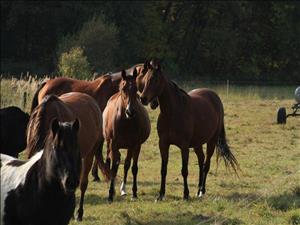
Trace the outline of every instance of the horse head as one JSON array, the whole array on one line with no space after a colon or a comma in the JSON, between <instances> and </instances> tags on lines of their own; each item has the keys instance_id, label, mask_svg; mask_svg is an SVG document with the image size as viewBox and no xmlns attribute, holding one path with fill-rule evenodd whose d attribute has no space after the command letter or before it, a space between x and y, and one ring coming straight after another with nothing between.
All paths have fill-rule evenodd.
<instances>
[{"instance_id":1,"label":"horse head","mask_svg":"<svg viewBox=\"0 0 300 225\"><path fill-rule=\"evenodd\" d=\"M77 119L73 122L60 122L55 118L51 123L51 132L47 138L44 151L46 151L44 155L46 164L46 181L48 178L49 181L53 179L57 181L61 184L61 186L65 193L74 193L76 188L79 184L81 165L81 160L79 146L77 137L80 125L79 124L79 120Z\"/></svg>"},{"instance_id":2,"label":"horse head","mask_svg":"<svg viewBox=\"0 0 300 225\"><path fill-rule=\"evenodd\" d=\"M151 108L153 108L152 103L155 99L157 104L157 102L156 98L161 94L164 88L165 80L163 75L162 74L160 63L155 60L151 60L150 62L146 62L144 66L147 67L147 72L145 73L143 81L144 81L144 87L141 96L141 100L142 104L147 105L150 101L151 103Z\"/></svg>"},{"instance_id":3,"label":"horse head","mask_svg":"<svg viewBox=\"0 0 300 225\"><path fill-rule=\"evenodd\" d=\"M125 112L126 118L130 119L130 118L134 117L136 112L135 107L135 106L137 103L138 96L137 93L137 85L136 83L137 71L135 68L132 75L127 76L125 70L122 70L121 74L122 76L122 80L120 86L120 90L122 98L122 102L123 102L125 108Z\"/></svg>"}]
</instances>

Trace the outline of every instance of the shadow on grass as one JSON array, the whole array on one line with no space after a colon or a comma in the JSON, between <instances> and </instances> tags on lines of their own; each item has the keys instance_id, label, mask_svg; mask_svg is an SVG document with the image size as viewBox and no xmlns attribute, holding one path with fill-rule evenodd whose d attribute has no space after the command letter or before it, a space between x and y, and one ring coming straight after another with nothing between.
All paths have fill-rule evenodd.
<instances>
[{"instance_id":1,"label":"shadow on grass","mask_svg":"<svg viewBox=\"0 0 300 225\"><path fill-rule=\"evenodd\" d=\"M150 221L148 222L144 222L141 220L133 217L129 215L125 212L124 212L120 214L120 219L125 223L123 224L140 225L162 225L160 224L167 225L187 225L185 224L194 225L206 225L210 224L231 225L238 225L243 224L245 223L241 220L236 218L228 218L220 216L208 216L201 214L194 215L193 216L191 212L181 212L183 213L178 212L175 217L171 218L166 215L158 215ZM161 219L159 217L165 217Z\"/></svg>"},{"instance_id":2,"label":"shadow on grass","mask_svg":"<svg viewBox=\"0 0 300 225\"><path fill-rule=\"evenodd\" d=\"M231 201L237 202L244 201L251 202L256 200L260 198L261 197L257 194L253 193L243 193L235 192L227 196L225 196L225 198Z\"/></svg>"},{"instance_id":3,"label":"shadow on grass","mask_svg":"<svg viewBox=\"0 0 300 225\"><path fill-rule=\"evenodd\" d=\"M271 208L282 211L286 211L296 209L300 209L300 193L299 188L295 188L295 190L278 195L275 195L267 198L263 198L260 196L256 194L252 193L240 193L236 192L228 196L225 196L225 198L231 201L237 202L244 201L249 203L253 202L262 201L266 201Z\"/></svg>"},{"instance_id":4,"label":"shadow on grass","mask_svg":"<svg viewBox=\"0 0 300 225\"><path fill-rule=\"evenodd\" d=\"M84 205L86 204L93 205L106 204L108 203L107 198L108 197L104 197L100 195L90 194L91 193L86 193L84 199ZM80 197L79 196L76 198L76 202L79 204Z\"/></svg>"},{"instance_id":5,"label":"shadow on grass","mask_svg":"<svg viewBox=\"0 0 300 225\"><path fill-rule=\"evenodd\" d=\"M287 211L293 209L300 209L300 193L294 190L293 192L289 193L284 193L280 195L275 196L271 196L271 197L267 199L268 204L273 208L277 210L283 211Z\"/></svg>"}]
</instances>

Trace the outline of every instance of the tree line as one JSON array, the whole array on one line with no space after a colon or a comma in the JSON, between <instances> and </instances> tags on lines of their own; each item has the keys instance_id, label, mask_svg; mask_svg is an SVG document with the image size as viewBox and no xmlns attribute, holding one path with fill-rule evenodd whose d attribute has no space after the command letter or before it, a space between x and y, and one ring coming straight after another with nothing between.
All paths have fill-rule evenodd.
<instances>
[{"instance_id":1,"label":"tree line","mask_svg":"<svg viewBox=\"0 0 300 225\"><path fill-rule=\"evenodd\" d=\"M165 71L175 77L186 78L209 79L213 80L224 79L252 81L300 81L300 2L296 1L127 1L88 1L84 2L60 1L16 1L1 1L1 73L17 73L29 71L36 74L57 73L60 56L74 47L82 48L92 71L103 72L114 71L143 61L150 58L159 58Z\"/></svg>"}]
</instances>

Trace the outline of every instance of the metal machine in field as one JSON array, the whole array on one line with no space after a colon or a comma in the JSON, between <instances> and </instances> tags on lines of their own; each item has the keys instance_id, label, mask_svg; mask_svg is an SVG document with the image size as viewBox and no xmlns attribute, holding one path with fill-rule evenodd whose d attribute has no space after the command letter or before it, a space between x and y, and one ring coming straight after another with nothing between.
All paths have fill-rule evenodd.
<instances>
[{"instance_id":1,"label":"metal machine in field","mask_svg":"<svg viewBox=\"0 0 300 225\"><path fill-rule=\"evenodd\" d=\"M298 86L295 91L295 98L296 102L292 107L293 112L289 114L286 114L286 108L284 107L279 108L278 112L277 113L277 123L280 124L284 124L286 123L286 119L291 116L300 116L300 114L296 112L300 109L300 86Z\"/></svg>"}]
</instances>

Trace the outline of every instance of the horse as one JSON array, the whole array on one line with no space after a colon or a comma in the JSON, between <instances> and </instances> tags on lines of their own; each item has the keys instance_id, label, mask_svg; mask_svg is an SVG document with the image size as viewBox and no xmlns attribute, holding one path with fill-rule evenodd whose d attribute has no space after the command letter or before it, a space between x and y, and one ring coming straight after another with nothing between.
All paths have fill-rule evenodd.
<instances>
[{"instance_id":1,"label":"horse","mask_svg":"<svg viewBox=\"0 0 300 225\"><path fill-rule=\"evenodd\" d=\"M82 160L82 167L80 179L80 187L81 193L79 207L77 214L77 220L81 222L83 215L83 207L84 197L88 184L88 177L93 161L93 157L96 156L99 167L105 177L109 180L109 170L105 165L103 161L102 150L103 140L104 142L102 131L102 114L97 104L93 98L86 94L75 92L71 92L60 96L47 95L40 104L35 108L30 117L28 127L27 144L28 158L34 157L35 153L44 146L44 141L47 134L49 132L50 122L53 118L57 118L61 121L70 121L75 119L73 118L78 118L81 123L78 136L79 143Z\"/></svg>"},{"instance_id":2,"label":"horse","mask_svg":"<svg viewBox=\"0 0 300 225\"><path fill-rule=\"evenodd\" d=\"M133 159L132 172L133 176L132 197L137 199L137 183L138 161L141 145L146 141L150 134L150 121L147 112L138 99L136 82L137 70L135 69L132 76L127 76L125 71L123 70L121 74L122 76L122 81L120 85L120 91L112 96L109 100L103 114L103 132L108 148L108 163L110 168L110 163L112 160L111 171L111 180L108 199L111 203L115 194L115 179L120 161L120 154L119 149L122 148L128 149L124 165L124 177L120 189L122 196L126 194L126 190L127 174L131 164L131 159Z\"/></svg>"},{"instance_id":3,"label":"horse","mask_svg":"<svg viewBox=\"0 0 300 225\"><path fill-rule=\"evenodd\" d=\"M54 118L50 125L50 131L46 138L44 147L40 151L27 161L22 161L7 155L1 153L1 224L24 224L38 225L42 224L49 225L55 224L62 225L67 225L72 217L75 207L75 191L79 184L80 169L81 165L80 154L77 137L79 126L79 122L77 119L73 122L60 122Z\"/></svg>"},{"instance_id":4,"label":"horse","mask_svg":"<svg viewBox=\"0 0 300 225\"><path fill-rule=\"evenodd\" d=\"M39 104L46 95L53 94L59 96L66 93L71 92L79 92L87 94L94 98L98 104L102 112L103 112L108 100L111 96L119 91L119 86L122 79L121 72L117 72L115 73L103 75L92 81L79 80L70 78L62 77L56 78L43 83L39 87L34 95L31 108L31 112ZM126 72L132 74L133 70L136 69L139 77L145 74L145 64L137 64L126 70ZM92 171L93 176L95 181L99 181L100 179L98 175L97 168L97 163L95 159ZM139 86L142 87L142 81L141 81Z\"/></svg>"},{"instance_id":5,"label":"horse","mask_svg":"<svg viewBox=\"0 0 300 225\"><path fill-rule=\"evenodd\" d=\"M47 81L41 84L35 93L33 99L31 107L31 113L36 106L40 103L45 96L50 94L59 96L66 93L71 92L79 92L84 93L89 95L95 99L99 106L101 111L103 112L107 102L110 97L114 94L119 91L119 85L122 79L121 76L121 72L111 74L107 74L100 76L96 79L91 81L81 80L70 78L64 77L60 77L53 79ZM138 64L126 70L129 71L133 71L134 67L137 67L137 70L140 71L143 64Z\"/></svg>"},{"instance_id":6,"label":"horse","mask_svg":"<svg viewBox=\"0 0 300 225\"><path fill-rule=\"evenodd\" d=\"M1 146L0 149L0 153L6 154L14 157L18 158L18 154L23 151L26 147L26 130L29 119L29 115L21 110L21 109L15 106L11 106L4 108L0 109L1 134L0 139Z\"/></svg>"},{"instance_id":7,"label":"horse","mask_svg":"<svg viewBox=\"0 0 300 225\"><path fill-rule=\"evenodd\" d=\"M189 148L193 148L198 158L199 170L199 179L197 196L202 197L206 191L206 180L210 167L210 161L216 147L218 156L220 156L224 159L226 167L230 165L236 173L239 167L238 162L227 144L224 125L224 111L222 102L218 95L213 91L209 89L195 89L187 93L170 80L163 74L159 62L152 61L147 65L148 69L144 77L145 81L144 89L140 97L142 104L147 105L153 99L157 97L159 102L160 112L157 123L157 128L159 139L159 146L161 158L161 185L159 195L157 199L159 201L164 199L169 151L169 145L175 145L181 149L182 165L181 173L183 177L184 185L184 190L183 199L189 200L189 192L187 179L188 175ZM205 157L201 146L206 143L207 145L207 152Z\"/></svg>"}]
</instances>

